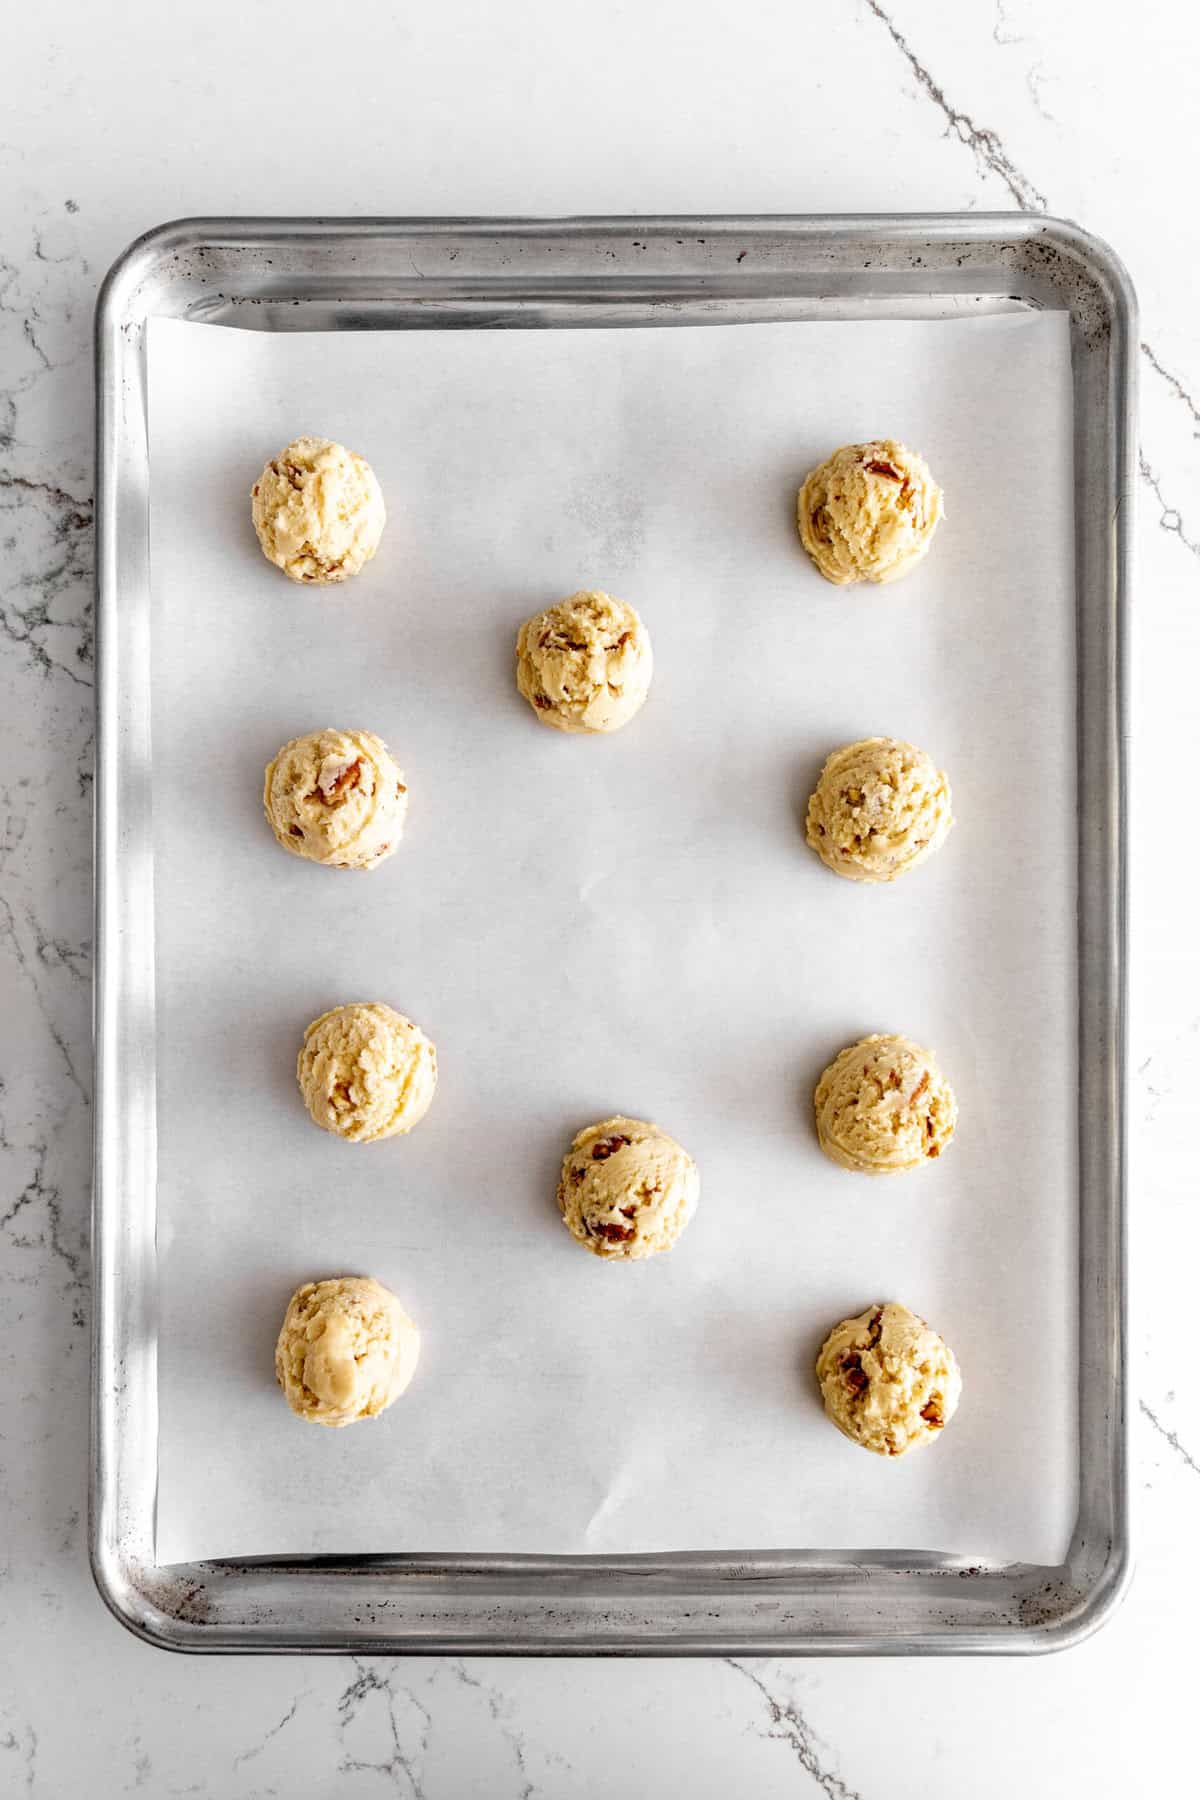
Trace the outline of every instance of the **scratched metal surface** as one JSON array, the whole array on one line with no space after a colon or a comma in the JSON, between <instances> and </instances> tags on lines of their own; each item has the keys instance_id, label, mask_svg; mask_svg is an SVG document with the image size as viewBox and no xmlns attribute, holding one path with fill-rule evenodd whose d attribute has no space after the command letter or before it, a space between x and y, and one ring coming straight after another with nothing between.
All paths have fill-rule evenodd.
<instances>
[{"instance_id":1,"label":"scratched metal surface","mask_svg":"<svg viewBox=\"0 0 1200 1800\"><path fill-rule=\"evenodd\" d=\"M1072 226L1037 215L502 221L200 220L165 227L136 243L110 274L97 309L97 747L92 1562L102 1596L129 1628L162 1647L202 1651L764 1654L1030 1652L1071 1644L1104 1620L1129 1570L1125 1291L1125 636L1131 548L1135 319L1130 284L1110 251ZM156 1565L153 1550L157 1439L152 782L149 706L148 473L143 326L151 313L261 329L566 328L580 324L655 326L728 320L951 315L1015 304L1070 311L1075 385L1079 930L1080 1493L1076 1530L1062 1566L983 1566L968 1559L813 1551L727 1557L325 1557Z\"/></svg>"}]
</instances>

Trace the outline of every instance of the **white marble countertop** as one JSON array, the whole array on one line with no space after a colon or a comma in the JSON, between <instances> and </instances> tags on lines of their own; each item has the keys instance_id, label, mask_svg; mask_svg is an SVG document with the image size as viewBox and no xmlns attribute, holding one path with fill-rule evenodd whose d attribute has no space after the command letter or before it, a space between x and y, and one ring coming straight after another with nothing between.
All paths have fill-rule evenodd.
<instances>
[{"instance_id":1,"label":"white marble countertop","mask_svg":"<svg viewBox=\"0 0 1200 1800\"><path fill-rule=\"evenodd\" d=\"M1190 1560L1200 1492L1200 1373L1189 1369L1191 1279L1200 1244L1191 1141L1200 1079L1200 963L1192 882L1200 853L1173 813L1196 764L1200 638L1200 357L1193 306L1200 228L1193 188L1200 21L1184 0L1165 0L1133 20L1114 6L1029 0L745 1L735 7L626 0L585 10L557 0L446 0L431 9L364 0L344 17L308 0L279 9L221 0L184 12L147 0L111 9L70 1L8 10L0 136L0 1278L2 1284L0 1793L427 1797L651 1794L678 1780L692 1796L823 1794L834 1800L1173 1792L1192 1772L1193 1611L1200 1610L1200 1571ZM1124 1608L1093 1640L1058 1657L1011 1661L593 1662L169 1658L124 1635L94 1595L84 1545L87 1416L91 715L91 316L98 279L121 248L144 228L178 214L937 210L1020 206L1067 214L1111 241L1130 267L1142 304L1142 471L1135 653L1133 1222L1136 1274L1132 1367L1139 1568Z\"/></svg>"}]
</instances>

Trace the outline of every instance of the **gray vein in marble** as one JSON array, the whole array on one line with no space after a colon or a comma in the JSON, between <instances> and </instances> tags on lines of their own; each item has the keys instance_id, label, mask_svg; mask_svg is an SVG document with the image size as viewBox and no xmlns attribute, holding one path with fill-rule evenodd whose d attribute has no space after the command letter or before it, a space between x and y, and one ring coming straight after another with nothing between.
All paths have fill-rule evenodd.
<instances>
[{"instance_id":1,"label":"gray vein in marble","mask_svg":"<svg viewBox=\"0 0 1200 1800\"><path fill-rule=\"evenodd\" d=\"M972 150L980 166L1001 180L1018 206L1026 210L1045 211L1049 206L1047 200L1010 157L997 133L989 128L976 126L970 116L951 105L944 91L918 58L879 0L863 0L866 7L884 27L907 62L921 89L943 113L947 122L947 128Z\"/></svg>"},{"instance_id":2,"label":"gray vein in marble","mask_svg":"<svg viewBox=\"0 0 1200 1800\"><path fill-rule=\"evenodd\" d=\"M35 951L38 958L47 968L64 968L77 980L86 986L90 978L91 964L91 944L74 947L55 937L44 933L32 913L27 913L28 921L35 934Z\"/></svg>"},{"instance_id":3,"label":"gray vein in marble","mask_svg":"<svg viewBox=\"0 0 1200 1800\"><path fill-rule=\"evenodd\" d=\"M17 1249L47 1248L64 1265L68 1274L68 1291L85 1289L88 1278L85 1255L82 1249L74 1249L64 1238L62 1198L59 1190L45 1181L45 1167L49 1151L45 1143L34 1150L35 1163L33 1176L0 1219L0 1228ZM44 1207L46 1224L40 1236L29 1235L24 1226L25 1214L40 1207ZM75 1309L75 1323L81 1326L85 1323L82 1304ZM21 1228L14 1229L17 1220L23 1220Z\"/></svg>"},{"instance_id":4,"label":"gray vein in marble","mask_svg":"<svg viewBox=\"0 0 1200 1800\"><path fill-rule=\"evenodd\" d=\"M1136 1071L1137 1079L1142 1081L1148 1093L1157 1101L1170 1095L1173 1090L1170 1086L1162 1087L1153 1085L1148 1078L1150 1068L1168 1059L1177 1049L1188 1049L1190 1041L1200 1034L1200 1016L1193 1019L1173 1035L1171 1039L1146 1057Z\"/></svg>"},{"instance_id":5,"label":"gray vein in marble","mask_svg":"<svg viewBox=\"0 0 1200 1800\"><path fill-rule=\"evenodd\" d=\"M1154 1059L1149 1056L1137 1070L1138 1079L1142 1081L1150 1101L1143 1115L1143 1124L1150 1125L1156 1120L1159 1105L1166 1095L1166 1090L1154 1085L1148 1078L1147 1072Z\"/></svg>"},{"instance_id":6,"label":"gray vein in marble","mask_svg":"<svg viewBox=\"0 0 1200 1800\"><path fill-rule=\"evenodd\" d=\"M1178 509L1169 505L1162 493L1159 479L1151 469L1143 452L1139 452L1139 469L1142 479L1150 488L1161 509L1158 523L1161 529L1177 537L1184 546L1193 556L1200 557L1200 544L1188 535Z\"/></svg>"},{"instance_id":7,"label":"gray vein in marble","mask_svg":"<svg viewBox=\"0 0 1200 1800\"><path fill-rule=\"evenodd\" d=\"M1200 1463L1196 1460L1182 1443L1175 1432L1164 1425L1143 1399L1138 1401L1140 1409L1153 1427L1164 1439L1191 1471L1200 1476Z\"/></svg>"},{"instance_id":8,"label":"gray vein in marble","mask_svg":"<svg viewBox=\"0 0 1200 1800\"><path fill-rule=\"evenodd\" d=\"M1198 429L1196 435L1200 437L1200 409L1178 377L1163 365L1150 345L1143 340L1140 346L1142 354L1149 362L1154 370L1167 384L1176 396L1185 406Z\"/></svg>"},{"instance_id":9,"label":"gray vein in marble","mask_svg":"<svg viewBox=\"0 0 1200 1800\"><path fill-rule=\"evenodd\" d=\"M785 1743L790 1747L800 1766L829 1800L862 1800L862 1796L855 1790L850 1789L838 1776L824 1767L817 1753L812 1729L794 1702L783 1702L776 1699L764 1682L751 1668L733 1658L724 1658L726 1664L750 1683L758 1692L766 1703L771 1723L765 1737Z\"/></svg>"},{"instance_id":10,"label":"gray vein in marble","mask_svg":"<svg viewBox=\"0 0 1200 1800\"><path fill-rule=\"evenodd\" d=\"M35 309L25 317L23 324L23 335L40 361L44 369L49 370L54 366L38 339L34 329L35 322L38 322L38 316Z\"/></svg>"},{"instance_id":11,"label":"gray vein in marble","mask_svg":"<svg viewBox=\"0 0 1200 1800\"><path fill-rule=\"evenodd\" d=\"M17 399L26 393L50 371L67 363L57 363L47 354L33 326L41 321L36 301L22 300L19 289L20 271L17 264L0 255L0 313L18 322L21 343L33 352L34 362L0 389L0 403L4 407L0 423L0 446L11 447L15 441L17 420Z\"/></svg>"},{"instance_id":12,"label":"gray vein in marble","mask_svg":"<svg viewBox=\"0 0 1200 1800\"><path fill-rule=\"evenodd\" d=\"M71 1081L86 1104L90 1104L90 1096L76 1069L66 1041L49 1013L36 975L30 967L18 933L14 912L7 900L0 893L0 942L6 937L11 944L14 959L19 970L26 976L48 1032L60 1053ZM38 928L34 923L35 941ZM27 913L27 921L32 916Z\"/></svg>"},{"instance_id":13,"label":"gray vein in marble","mask_svg":"<svg viewBox=\"0 0 1200 1800\"><path fill-rule=\"evenodd\" d=\"M422 1785L413 1764L426 1755L433 1721L431 1714L409 1689L403 1689L403 1696L420 1716L422 1723L415 1752L404 1750L396 1709L398 1698L393 1675L382 1676L370 1665L358 1658L351 1658L353 1665L358 1672L355 1679L339 1696L336 1706L338 1732L344 1743L347 1730L358 1721L369 1698L377 1693L383 1698L392 1749L391 1756L382 1760L371 1760L344 1754L339 1764L339 1772L345 1774L364 1772L380 1773L397 1782L403 1777L414 1800L423 1800Z\"/></svg>"},{"instance_id":14,"label":"gray vein in marble","mask_svg":"<svg viewBox=\"0 0 1200 1800\"><path fill-rule=\"evenodd\" d=\"M78 516L71 522L78 528L90 527L93 502L90 496L82 499L71 494L57 484L33 480L0 471L0 490L12 490L33 495L42 495L58 507L75 509Z\"/></svg>"},{"instance_id":15,"label":"gray vein in marble","mask_svg":"<svg viewBox=\"0 0 1200 1800\"><path fill-rule=\"evenodd\" d=\"M18 440L19 425L26 439L36 430L26 397L49 376L57 380L88 352L81 280L89 268L76 243L74 226L60 220L31 223L32 250L22 265L0 256L0 369L0 448L7 453L0 467L0 546L6 554L0 569L0 637L22 649L30 667L44 676L65 675L71 683L89 690L92 658L92 501L78 496L63 477L45 478L39 467L22 467L18 452L32 447Z\"/></svg>"},{"instance_id":16,"label":"gray vein in marble","mask_svg":"<svg viewBox=\"0 0 1200 1800\"><path fill-rule=\"evenodd\" d=\"M43 637L63 629L79 633L74 660L86 670L93 661L91 601L92 553L92 504L78 499L58 485L0 470L0 516L21 507L23 520L30 518L30 502L36 502L46 528L44 542L25 549L22 560L29 564L0 591L0 629L14 644L21 645L42 674L62 673L79 686L90 688L91 680L54 655ZM63 596L78 593L78 605L63 618L53 611Z\"/></svg>"},{"instance_id":17,"label":"gray vein in marble","mask_svg":"<svg viewBox=\"0 0 1200 1800\"><path fill-rule=\"evenodd\" d=\"M89 262L69 248L63 255L51 255L45 247L46 235L35 223L32 227L35 258L42 262L58 265L76 262L83 273L89 272ZM70 202L66 202L67 212L77 212L79 208Z\"/></svg>"},{"instance_id":18,"label":"gray vein in marble","mask_svg":"<svg viewBox=\"0 0 1200 1800\"><path fill-rule=\"evenodd\" d=\"M1027 38L1022 34L1012 33L1001 36L1002 27L1007 27L1009 22L1005 8L1001 0L996 0L995 6L996 18L992 32L993 41L1003 47L1016 45L1026 42Z\"/></svg>"},{"instance_id":19,"label":"gray vein in marble","mask_svg":"<svg viewBox=\"0 0 1200 1800\"><path fill-rule=\"evenodd\" d=\"M496 1690L477 1677L469 1674L465 1663L458 1659L450 1664L451 1670L462 1685L477 1690L483 1695L493 1722L498 1725L513 1751L520 1785L516 1792L516 1800L533 1800L535 1790L527 1772L524 1745L518 1734L509 1727L503 1715L501 1699Z\"/></svg>"},{"instance_id":20,"label":"gray vein in marble","mask_svg":"<svg viewBox=\"0 0 1200 1800\"><path fill-rule=\"evenodd\" d=\"M79 676L66 665L58 662L50 655L34 633L50 624L45 604L38 604L23 612L15 607L11 613L0 604L0 629L12 642L22 645L29 651L36 666L46 675L56 671L65 675L78 685L86 688L92 685L87 679Z\"/></svg>"},{"instance_id":21,"label":"gray vein in marble","mask_svg":"<svg viewBox=\"0 0 1200 1800\"><path fill-rule=\"evenodd\" d=\"M32 1792L35 1784L38 1743L37 1735L33 1727L27 1723L20 1726L20 1735L11 1730L0 1738L0 1751L19 1755L23 1766L23 1785L27 1791Z\"/></svg>"},{"instance_id":22,"label":"gray vein in marble","mask_svg":"<svg viewBox=\"0 0 1200 1800\"><path fill-rule=\"evenodd\" d=\"M1042 62L1037 62L1026 71L1026 87L1035 110L1044 121L1057 127L1061 121L1047 108L1042 99L1040 90L1047 80Z\"/></svg>"},{"instance_id":23,"label":"gray vein in marble","mask_svg":"<svg viewBox=\"0 0 1200 1800\"><path fill-rule=\"evenodd\" d=\"M260 1742L246 1751L239 1753L233 1760L233 1767L236 1768L261 1755L267 1745L283 1731L296 1715L302 1700L307 1695L307 1689L305 1693L298 1694L287 1711L277 1723L266 1732Z\"/></svg>"},{"instance_id":24,"label":"gray vein in marble","mask_svg":"<svg viewBox=\"0 0 1200 1800\"><path fill-rule=\"evenodd\" d=\"M80 800L90 800L94 779L94 731L89 733L80 751L76 774Z\"/></svg>"}]
</instances>

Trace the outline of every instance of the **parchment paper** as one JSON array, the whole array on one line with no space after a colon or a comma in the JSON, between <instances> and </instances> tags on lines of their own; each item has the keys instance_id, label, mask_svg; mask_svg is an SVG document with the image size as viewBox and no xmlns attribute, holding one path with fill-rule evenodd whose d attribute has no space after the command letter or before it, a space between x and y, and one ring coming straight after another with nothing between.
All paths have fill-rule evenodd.
<instances>
[{"instance_id":1,"label":"parchment paper","mask_svg":"<svg viewBox=\"0 0 1200 1800\"><path fill-rule=\"evenodd\" d=\"M1075 1447L1074 659L1069 354L1065 316L1012 315L950 322L779 324L707 328L278 335L155 321L150 340L161 1300L159 1556L420 1550L600 1552L856 1545L1057 1561L1074 1517ZM294 1284L340 1272L370 1272L392 1286L423 1329L423 1359L411 1391L382 1421L332 1433L293 1420L273 1384L272 1343ZM947 522L922 570L892 589L833 590L806 563L792 521L799 479L839 442L893 434L922 449L946 488ZM912 738L950 772L959 823L940 856L891 889L859 888L832 877L803 846L802 808L825 753L874 732ZM886 1296L902 1299L945 1333L965 1373L961 1410L939 1445L893 1464L858 1451L822 1418L811 1363L832 1323ZM370 876L322 870L281 854L260 815L262 768L283 740L329 723L372 727L392 744L412 791L408 833L398 856ZM658 1120L697 1157L704 1185L697 1218L672 1254L635 1267L605 1266L571 1242L553 1205L557 1163L575 1129L617 1110ZM844 1043L882 1028L934 1045L960 1099L959 1137L939 1166L876 1182L833 1168L816 1149L809 1097L822 1066ZM612 740L570 740L539 726L514 689L512 640L523 616L579 586L603 586L639 607L654 638L656 680L643 715ZM443 1074L433 1110L409 1139L350 1147L314 1129L295 1090L294 1059L305 1024L333 1003L378 997L414 1017L436 1040ZM345 588L302 590L267 566L250 530L248 491L266 457L305 430L345 440L374 463L391 513L380 555Z\"/></svg>"}]
</instances>

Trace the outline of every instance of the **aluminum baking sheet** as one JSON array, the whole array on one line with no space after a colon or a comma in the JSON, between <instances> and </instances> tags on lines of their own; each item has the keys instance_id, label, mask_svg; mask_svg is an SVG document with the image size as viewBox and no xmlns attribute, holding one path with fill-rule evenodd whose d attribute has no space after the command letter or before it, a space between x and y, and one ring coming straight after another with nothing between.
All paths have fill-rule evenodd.
<instances>
[{"instance_id":1,"label":"aluminum baking sheet","mask_svg":"<svg viewBox=\"0 0 1200 1800\"><path fill-rule=\"evenodd\" d=\"M708 1577L752 1558L795 1570L845 1544L887 1584L893 1570L1069 1568L1079 1503L1075 1365L1078 1234L1075 880L1077 730L1072 497L1080 399L1067 364L1071 309L917 322L781 323L759 289L748 318L702 305L631 309L630 322L728 323L721 331L281 335L155 321L149 340L155 926L157 1566L245 1568L231 1559L335 1551L359 1572L468 1552L476 1573L520 1553L580 1552L627 1580L645 1551ZM426 1360L412 1393L383 1426L335 1437L295 1426L269 1387L270 1339L293 1281L339 1267L369 1268L396 1286L426 1329ZM831 443L885 428L921 444L946 482L951 523L919 576L889 593L835 595L803 563L788 515L797 478ZM909 1299L944 1328L963 1360L968 1398L938 1453L892 1468L856 1454L820 1421L807 1370L824 1327L884 1291ZM803 851L795 813L827 747L875 729L924 741L951 771L961 823L938 862L886 894L838 885ZM402 856L367 880L332 877L279 857L256 815L260 765L286 735L335 719L373 724L401 753L415 800ZM706 1187L699 1217L672 1258L631 1271L599 1268L570 1245L552 1210L553 1167L571 1128L616 1107L659 1117L697 1153ZM804 1105L823 1060L847 1038L882 1024L935 1042L959 1092L964 1126L942 1168L902 1184L863 1184L822 1162ZM538 729L511 692L511 635L522 614L580 581L608 586L640 604L655 636L659 673L645 715L612 744L571 743ZM364 577L332 597L288 588L262 563L244 522L244 491L264 457L314 415L376 464L394 513L383 551ZM434 1113L412 1140L362 1151L317 1137L290 1088L295 1038L314 1012L361 991L409 1009L438 1039L445 1075ZM208 1612L209 1576L184 1610Z\"/></svg>"}]
</instances>

